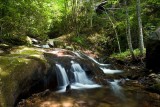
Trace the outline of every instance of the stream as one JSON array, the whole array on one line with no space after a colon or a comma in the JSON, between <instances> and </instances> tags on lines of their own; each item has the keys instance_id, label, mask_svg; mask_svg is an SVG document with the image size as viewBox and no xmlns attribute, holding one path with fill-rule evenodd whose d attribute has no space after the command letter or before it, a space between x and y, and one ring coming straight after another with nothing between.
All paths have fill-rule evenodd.
<instances>
[{"instance_id":1,"label":"stream","mask_svg":"<svg viewBox=\"0 0 160 107\"><path fill-rule=\"evenodd\" d=\"M78 89L80 90L72 89L73 90L69 93L66 93L44 92L37 94L35 94L31 97L26 100L21 101L17 107L159 107L160 105L160 96L157 95L152 93L152 94L149 93L141 89L127 90L122 90L124 89L118 90L114 90L110 87L98 87L100 88L84 89Z\"/></svg>"},{"instance_id":2,"label":"stream","mask_svg":"<svg viewBox=\"0 0 160 107\"><path fill-rule=\"evenodd\" d=\"M92 78L88 77L85 71L81 66L80 64L74 61L70 61L71 65L70 72L67 71L61 64L57 63L56 66L56 70L58 85L56 91L51 91L48 89L43 92L34 94L30 97L27 99L22 99L22 101L16 106L19 107L160 107L160 95L153 93L148 92L143 89L136 81L131 80L122 78L123 79L105 79L106 83L105 85L103 84L99 84L93 81ZM126 71L118 70L113 70L108 68L109 64L102 64L96 61L96 60L81 53L76 53L76 55L80 57L87 58L91 61L99 65L99 67L105 74L106 75L112 75L114 76L115 74L124 72Z\"/></svg>"}]
</instances>

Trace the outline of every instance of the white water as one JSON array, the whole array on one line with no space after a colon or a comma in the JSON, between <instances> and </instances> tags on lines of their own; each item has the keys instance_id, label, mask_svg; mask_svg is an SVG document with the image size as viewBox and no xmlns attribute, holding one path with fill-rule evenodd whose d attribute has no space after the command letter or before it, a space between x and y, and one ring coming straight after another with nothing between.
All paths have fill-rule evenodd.
<instances>
[{"instance_id":1,"label":"white water","mask_svg":"<svg viewBox=\"0 0 160 107\"><path fill-rule=\"evenodd\" d=\"M72 63L71 67L71 71L74 73L75 83L89 84L93 84L94 83L90 80L88 78L85 72L79 64L73 61L71 61L71 65Z\"/></svg>"},{"instance_id":2,"label":"white water","mask_svg":"<svg viewBox=\"0 0 160 107\"><path fill-rule=\"evenodd\" d=\"M112 74L124 72L121 70L112 70L107 68L109 65L110 67L110 64L106 64L100 63L98 61L91 57L79 52L74 52L78 57L83 58L81 57L85 58L84 57L89 59L99 65L99 68L106 74Z\"/></svg>"},{"instance_id":3,"label":"white water","mask_svg":"<svg viewBox=\"0 0 160 107\"><path fill-rule=\"evenodd\" d=\"M124 72L121 70L114 70L108 69L104 67L100 67L101 70L106 74L112 74Z\"/></svg>"},{"instance_id":4,"label":"white water","mask_svg":"<svg viewBox=\"0 0 160 107\"><path fill-rule=\"evenodd\" d=\"M96 60L93 58L82 53L79 53L75 52L76 55L80 57L83 56L87 57L89 59L97 64L101 66L106 66L106 67L110 65L111 64L106 64L100 63Z\"/></svg>"},{"instance_id":5,"label":"white water","mask_svg":"<svg viewBox=\"0 0 160 107\"><path fill-rule=\"evenodd\" d=\"M78 52L74 52L73 50L73 52L77 57L82 58L82 57Z\"/></svg>"},{"instance_id":6,"label":"white water","mask_svg":"<svg viewBox=\"0 0 160 107\"><path fill-rule=\"evenodd\" d=\"M86 89L100 88L101 86L102 85L94 84L88 84L76 83L72 83L71 85L71 89L79 90ZM60 88L61 89L55 92L60 93L66 92L66 87L64 86Z\"/></svg>"},{"instance_id":7,"label":"white water","mask_svg":"<svg viewBox=\"0 0 160 107\"><path fill-rule=\"evenodd\" d=\"M88 78L85 72L82 68L77 62L71 61L71 67L70 71L73 73L73 77L69 79L68 78L68 77L65 70L61 65L57 64L56 65L58 69L59 69L57 73L58 79L58 83L60 87L60 90L56 91L59 92L64 92L66 91L66 87L69 83L71 85L71 89L81 89L96 88L101 87L100 85L96 84ZM107 69L107 68L109 64L102 64L98 62L93 58L91 57L86 56L88 55L76 53L77 56L83 58L88 58L92 61L101 66L98 67L103 71L103 72L107 74L111 74L123 72L122 70L115 70ZM109 82L111 87L111 88L115 94L116 95L121 97L124 95L121 92L121 86L118 85L119 80L115 80L111 82ZM71 82L73 83L71 83L68 81L72 79L72 81L74 78L74 81Z\"/></svg>"},{"instance_id":8,"label":"white water","mask_svg":"<svg viewBox=\"0 0 160 107\"><path fill-rule=\"evenodd\" d=\"M115 80L110 82L109 82L112 90L117 97L124 99L124 95L122 91L122 87L117 83L121 82L119 80Z\"/></svg>"},{"instance_id":9,"label":"white water","mask_svg":"<svg viewBox=\"0 0 160 107\"><path fill-rule=\"evenodd\" d=\"M101 66L109 66L111 64L106 64L100 63L96 60L93 58L89 56L88 57L88 58L97 64Z\"/></svg>"},{"instance_id":10,"label":"white water","mask_svg":"<svg viewBox=\"0 0 160 107\"><path fill-rule=\"evenodd\" d=\"M56 64L57 70L56 71L58 82L58 86L65 86L69 84L69 80L65 70L60 64Z\"/></svg>"},{"instance_id":11,"label":"white water","mask_svg":"<svg viewBox=\"0 0 160 107\"><path fill-rule=\"evenodd\" d=\"M72 83L70 83L67 75L65 70L61 65L57 64L56 65L57 69L58 67L58 71L56 71L57 73L58 81L59 89L61 89L56 92L60 93L58 92L64 92L66 91L66 87L69 83L71 85L71 89L85 89L96 88L101 87L100 85L96 84L88 78L85 72L79 64L73 61L71 61L71 72L73 72L75 81Z\"/></svg>"}]
</instances>

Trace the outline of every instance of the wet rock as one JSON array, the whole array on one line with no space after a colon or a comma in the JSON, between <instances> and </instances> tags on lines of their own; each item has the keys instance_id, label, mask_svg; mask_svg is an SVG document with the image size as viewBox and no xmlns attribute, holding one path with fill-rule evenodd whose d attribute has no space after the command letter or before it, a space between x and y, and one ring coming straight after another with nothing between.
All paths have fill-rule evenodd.
<instances>
[{"instance_id":1,"label":"wet rock","mask_svg":"<svg viewBox=\"0 0 160 107\"><path fill-rule=\"evenodd\" d=\"M152 73L148 75L150 76L148 77L152 78L156 78L158 76L154 73Z\"/></svg>"},{"instance_id":2,"label":"wet rock","mask_svg":"<svg viewBox=\"0 0 160 107\"><path fill-rule=\"evenodd\" d=\"M146 90L156 93L159 93L160 95L160 75L155 73L152 73L147 76L143 77L139 79L139 83L143 84L144 85Z\"/></svg>"},{"instance_id":3,"label":"wet rock","mask_svg":"<svg viewBox=\"0 0 160 107\"><path fill-rule=\"evenodd\" d=\"M2 50L0 50L0 54L4 53L4 51Z\"/></svg>"},{"instance_id":4,"label":"wet rock","mask_svg":"<svg viewBox=\"0 0 160 107\"><path fill-rule=\"evenodd\" d=\"M158 84L154 84L150 86L147 88L148 90L153 92L158 93L160 94L160 83L156 83Z\"/></svg>"},{"instance_id":5,"label":"wet rock","mask_svg":"<svg viewBox=\"0 0 160 107\"><path fill-rule=\"evenodd\" d=\"M160 66L159 68L160 62L160 28L158 28L151 36L150 34L150 38L148 40L146 48L146 68L150 70L153 70L155 72L160 72Z\"/></svg>"},{"instance_id":6,"label":"wet rock","mask_svg":"<svg viewBox=\"0 0 160 107\"><path fill-rule=\"evenodd\" d=\"M69 83L66 87L66 92L69 93L71 92L71 85Z\"/></svg>"}]
</instances>

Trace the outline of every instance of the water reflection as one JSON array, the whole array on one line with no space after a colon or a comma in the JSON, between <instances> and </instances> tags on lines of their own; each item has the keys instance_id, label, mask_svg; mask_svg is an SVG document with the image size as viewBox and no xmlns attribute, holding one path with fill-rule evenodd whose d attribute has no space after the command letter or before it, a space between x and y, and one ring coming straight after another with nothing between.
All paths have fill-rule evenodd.
<instances>
[{"instance_id":1,"label":"water reflection","mask_svg":"<svg viewBox=\"0 0 160 107\"><path fill-rule=\"evenodd\" d=\"M123 100L116 95L116 94L111 91L109 87L100 87L98 88L93 89L75 90L73 89L71 93L54 93L54 92L49 95L41 97L40 95L33 96L25 101L24 104L19 105L18 107L160 107L160 95L149 93L140 89L127 89L123 90L123 93L125 97L125 100ZM21 106L24 105L25 103L25 106Z\"/></svg>"}]
</instances>

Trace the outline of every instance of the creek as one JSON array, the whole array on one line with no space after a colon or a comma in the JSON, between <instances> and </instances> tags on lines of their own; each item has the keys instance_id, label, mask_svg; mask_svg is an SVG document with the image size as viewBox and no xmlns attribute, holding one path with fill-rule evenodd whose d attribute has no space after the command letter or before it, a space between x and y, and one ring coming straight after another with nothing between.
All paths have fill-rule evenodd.
<instances>
[{"instance_id":1,"label":"creek","mask_svg":"<svg viewBox=\"0 0 160 107\"><path fill-rule=\"evenodd\" d=\"M16 106L19 107L160 107L160 95L152 93L145 91L142 87L138 85L137 81L130 80L125 78L116 79L112 78L111 79L103 77L99 77L96 74L94 78L100 78L104 80L103 83L94 81L93 77L89 75L86 74L88 74L84 68L79 63L74 60L71 60L71 61L67 63L70 63L70 69L66 69L64 65L60 63L56 63L56 72L58 85L56 91L52 91L48 90L45 91L40 93L34 94L29 98L25 100L23 100ZM120 73L124 72L126 72L121 70L109 69L110 64L104 64L100 63L91 57L79 52L74 52L74 54L81 58L87 59L96 64L99 68L99 69L103 71L104 75L113 75L113 76Z\"/></svg>"}]
</instances>

